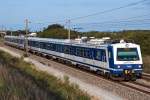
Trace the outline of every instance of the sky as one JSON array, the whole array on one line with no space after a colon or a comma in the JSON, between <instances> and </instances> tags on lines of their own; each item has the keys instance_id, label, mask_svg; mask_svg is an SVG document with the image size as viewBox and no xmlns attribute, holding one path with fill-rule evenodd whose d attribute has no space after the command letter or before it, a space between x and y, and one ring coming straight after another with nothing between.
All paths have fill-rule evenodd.
<instances>
[{"instance_id":1,"label":"sky","mask_svg":"<svg viewBox=\"0 0 150 100\"><path fill-rule=\"evenodd\" d=\"M111 9L121 7L135 2L142 1L140 0L0 0L0 29L4 28L5 27L10 30L13 30L24 29L25 25L24 26L25 20L25 19L29 19L30 23L29 24L29 28L34 31L43 29L43 27L47 27L47 25L58 23L64 25L67 29L68 25L67 20L74 18L91 14L99 12L102 12ZM71 20L71 28L74 29L78 29L78 31L111 31L124 30L131 29L129 30L140 29L150 29L150 0L146 0L136 5L116 10L106 13L101 13L96 15L81 19L75 20Z\"/></svg>"}]
</instances>

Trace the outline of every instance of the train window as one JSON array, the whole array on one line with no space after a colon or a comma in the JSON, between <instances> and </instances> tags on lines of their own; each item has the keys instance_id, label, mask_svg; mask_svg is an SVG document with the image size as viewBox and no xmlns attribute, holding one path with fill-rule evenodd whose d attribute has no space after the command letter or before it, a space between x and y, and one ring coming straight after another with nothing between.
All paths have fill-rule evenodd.
<instances>
[{"instance_id":1,"label":"train window","mask_svg":"<svg viewBox=\"0 0 150 100\"><path fill-rule=\"evenodd\" d=\"M84 57L84 49L82 48L80 48L80 56L83 57Z\"/></svg>"},{"instance_id":2,"label":"train window","mask_svg":"<svg viewBox=\"0 0 150 100\"><path fill-rule=\"evenodd\" d=\"M24 41L23 40L19 41L22 43L20 44L24 44Z\"/></svg>"},{"instance_id":3,"label":"train window","mask_svg":"<svg viewBox=\"0 0 150 100\"><path fill-rule=\"evenodd\" d=\"M84 49L84 57L87 58L88 58L89 54L88 56L88 49Z\"/></svg>"},{"instance_id":4,"label":"train window","mask_svg":"<svg viewBox=\"0 0 150 100\"><path fill-rule=\"evenodd\" d=\"M40 42L40 48L42 49L46 49L46 43L42 42Z\"/></svg>"},{"instance_id":5,"label":"train window","mask_svg":"<svg viewBox=\"0 0 150 100\"><path fill-rule=\"evenodd\" d=\"M63 53L63 45L60 45L60 52Z\"/></svg>"},{"instance_id":6,"label":"train window","mask_svg":"<svg viewBox=\"0 0 150 100\"><path fill-rule=\"evenodd\" d=\"M56 45L56 52L59 52L59 45L58 44L54 44Z\"/></svg>"},{"instance_id":7,"label":"train window","mask_svg":"<svg viewBox=\"0 0 150 100\"><path fill-rule=\"evenodd\" d=\"M51 50L52 50L52 43L50 43L48 49Z\"/></svg>"},{"instance_id":8,"label":"train window","mask_svg":"<svg viewBox=\"0 0 150 100\"><path fill-rule=\"evenodd\" d=\"M90 49L86 48L84 48L84 57L87 58L91 59L92 57L92 51L91 53Z\"/></svg>"},{"instance_id":9,"label":"train window","mask_svg":"<svg viewBox=\"0 0 150 100\"><path fill-rule=\"evenodd\" d=\"M31 44L29 45L33 46L33 41L30 41ZM23 44L23 41L22 42Z\"/></svg>"},{"instance_id":10,"label":"train window","mask_svg":"<svg viewBox=\"0 0 150 100\"><path fill-rule=\"evenodd\" d=\"M33 41L34 48L35 47L37 47L36 42L37 41Z\"/></svg>"},{"instance_id":11,"label":"train window","mask_svg":"<svg viewBox=\"0 0 150 100\"><path fill-rule=\"evenodd\" d=\"M28 46L31 46L31 41L28 41ZM20 42L19 43L21 44L21 40L19 40Z\"/></svg>"},{"instance_id":12,"label":"train window","mask_svg":"<svg viewBox=\"0 0 150 100\"><path fill-rule=\"evenodd\" d=\"M41 41L40 44L39 44L41 49L45 49L43 47L43 43Z\"/></svg>"},{"instance_id":13,"label":"train window","mask_svg":"<svg viewBox=\"0 0 150 100\"><path fill-rule=\"evenodd\" d=\"M79 47L77 48L76 49L76 54L77 56L81 56L81 51Z\"/></svg>"},{"instance_id":14,"label":"train window","mask_svg":"<svg viewBox=\"0 0 150 100\"><path fill-rule=\"evenodd\" d=\"M60 45L60 51L62 54L63 50L63 45Z\"/></svg>"},{"instance_id":15,"label":"train window","mask_svg":"<svg viewBox=\"0 0 150 100\"><path fill-rule=\"evenodd\" d=\"M56 45L54 44L52 44L52 50L55 51L56 51Z\"/></svg>"},{"instance_id":16,"label":"train window","mask_svg":"<svg viewBox=\"0 0 150 100\"><path fill-rule=\"evenodd\" d=\"M70 48L70 53L71 55L75 55L75 49L72 45Z\"/></svg>"},{"instance_id":17,"label":"train window","mask_svg":"<svg viewBox=\"0 0 150 100\"><path fill-rule=\"evenodd\" d=\"M96 53L96 58L97 60L101 60L101 50L97 50Z\"/></svg>"},{"instance_id":18,"label":"train window","mask_svg":"<svg viewBox=\"0 0 150 100\"><path fill-rule=\"evenodd\" d=\"M50 44L51 43L47 43L46 48L48 50L50 50L51 49Z\"/></svg>"},{"instance_id":19,"label":"train window","mask_svg":"<svg viewBox=\"0 0 150 100\"><path fill-rule=\"evenodd\" d=\"M77 48L77 53L76 51L77 55L77 56L84 57L84 49L82 48Z\"/></svg>"},{"instance_id":20,"label":"train window","mask_svg":"<svg viewBox=\"0 0 150 100\"><path fill-rule=\"evenodd\" d=\"M43 43L43 49L47 49L46 48L47 43Z\"/></svg>"},{"instance_id":21,"label":"train window","mask_svg":"<svg viewBox=\"0 0 150 100\"><path fill-rule=\"evenodd\" d=\"M95 53L95 59L103 62L106 62L106 51L102 49L98 49L100 50L96 50Z\"/></svg>"},{"instance_id":22,"label":"train window","mask_svg":"<svg viewBox=\"0 0 150 100\"><path fill-rule=\"evenodd\" d=\"M35 47L39 48L39 42L35 41Z\"/></svg>"},{"instance_id":23,"label":"train window","mask_svg":"<svg viewBox=\"0 0 150 100\"><path fill-rule=\"evenodd\" d=\"M76 56L79 56L79 48L76 48Z\"/></svg>"},{"instance_id":24,"label":"train window","mask_svg":"<svg viewBox=\"0 0 150 100\"><path fill-rule=\"evenodd\" d=\"M56 51L58 52L62 52L62 45L58 44L56 46Z\"/></svg>"},{"instance_id":25,"label":"train window","mask_svg":"<svg viewBox=\"0 0 150 100\"><path fill-rule=\"evenodd\" d=\"M139 57L138 53L137 48L126 48L128 49L124 48L118 48L117 51L117 60L120 61L135 61L139 60Z\"/></svg>"},{"instance_id":26,"label":"train window","mask_svg":"<svg viewBox=\"0 0 150 100\"><path fill-rule=\"evenodd\" d=\"M64 49L64 53L69 54L70 51L69 48L70 50L69 46L65 46Z\"/></svg>"}]
</instances>

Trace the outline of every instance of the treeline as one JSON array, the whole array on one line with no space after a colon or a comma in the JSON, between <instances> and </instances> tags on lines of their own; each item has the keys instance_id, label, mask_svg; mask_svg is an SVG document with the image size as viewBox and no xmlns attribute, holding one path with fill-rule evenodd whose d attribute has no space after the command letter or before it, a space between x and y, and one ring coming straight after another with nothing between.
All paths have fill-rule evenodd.
<instances>
[{"instance_id":1,"label":"treeline","mask_svg":"<svg viewBox=\"0 0 150 100\"><path fill-rule=\"evenodd\" d=\"M58 24L52 24L54 25L50 25L46 28L43 28L45 29L41 32L38 32L38 37L49 38L51 38L64 39L68 38L68 30L64 28L65 27ZM71 30L71 38L76 38L78 34L78 32Z\"/></svg>"},{"instance_id":2,"label":"treeline","mask_svg":"<svg viewBox=\"0 0 150 100\"><path fill-rule=\"evenodd\" d=\"M79 32L71 30L71 38L73 39L78 37L78 36L82 37L83 36L99 38L106 37L111 37L113 39L130 39L135 41L135 43L140 44L142 51L143 54L146 55L150 55L150 49L149 51L150 45L150 30L130 30L115 32L100 32L96 31L86 32ZM68 38L68 30L66 29L62 26L58 24L53 24L55 25L50 25L41 32L38 32L38 37L49 38L53 38L64 39Z\"/></svg>"},{"instance_id":3,"label":"treeline","mask_svg":"<svg viewBox=\"0 0 150 100\"><path fill-rule=\"evenodd\" d=\"M150 45L150 30L126 30L128 31L113 32L93 32L83 33L87 35L86 36L90 37L92 36L98 38L107 37L111 37L113 39L123 39L127 40L125 39L133 40L135 43L140 44L142 50L142 54L146 55L150 55L150 49L149 51Z\"/></svg>"},{"instance_id":4,"label":"treeline","mask_svg":"<svg viewBox=\"0 0 150 100\"><path fill-rule=\"evenodd\" d=\"M150 30L129 30L114 32L100 32L96 31L84 32L80 32L73 30L71 30L71 39L73 39L79 37L83 37L83 36L99 38L106 37L111 37L111 39L130 39L135 41L135 43L140 44L142 50L142 54L145 55L150 55L150 49L149 51L150 45ZM69 38L68 37L68 31L64 26L57 24L52 24L54 25L49 25L46 29L45 27L43 31L37 32L38 33L38 37L47 38L65 39ZM23 30L17 30L19 31L15 31L14 30L13 35L18 35L23 34L21 35L25 34L25 31ZM12 33L9 31L6 33L9 35Z\"/></svg>"}]
</instances>

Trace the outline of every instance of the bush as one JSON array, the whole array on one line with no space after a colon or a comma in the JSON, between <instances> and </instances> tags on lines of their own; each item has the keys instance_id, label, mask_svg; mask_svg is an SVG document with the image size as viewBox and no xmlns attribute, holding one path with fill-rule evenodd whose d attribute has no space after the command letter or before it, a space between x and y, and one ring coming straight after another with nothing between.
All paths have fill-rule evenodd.
<instances>
[{"instance_id":1,"label":"bush","mask_svg":"<svg viewBox=\"0 0 150 100\"><path fill-rule=\"evenodd\" d=\"M150 73L150 56L146 56L144 57L143 58L144 68L144 72L149 73Z\"/></svg>"},{"instance_id":2,"label":"bush","mask_svg":"<svg viewBox=\"0 0 150 100\"><path fill-rule=\"evenodd\" d=\"M85 93L79 89L77 85L71 84L69 82L69 78L65 76L65 80L64 82L57 78L44 72L38 71L33 66L33 65L23 61L22 59L17 58L13 57L8 54L1 51L0 52L0 62L5 65L10 66L17 69L18 70L22 73L29 77L41 88L51 93L56 95L57 96L61 98L59 99L70 100L90 100L90 97Z\"/></svg>"}]
</instances>

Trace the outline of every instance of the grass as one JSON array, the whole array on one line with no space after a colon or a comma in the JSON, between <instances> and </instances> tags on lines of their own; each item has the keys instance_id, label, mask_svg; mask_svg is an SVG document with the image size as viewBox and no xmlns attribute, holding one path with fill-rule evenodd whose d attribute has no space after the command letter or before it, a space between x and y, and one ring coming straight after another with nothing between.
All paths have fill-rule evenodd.
<instances>
[{"instance_id":1,"label":"grass","mask_svg":"<svg viewBox=\"0 0 150 100\"><path fill-rule=\"evenodd\" d=\"M150 56L147 56L143 57L144 68L143 66L144 69L145 74L146 73L150 73Z\"/></svg>"},{"instance_id":2,"label":"grass","mask_svg":"<svg viewBox=\"0 0 150 100\"><path fill-rule=\"evenodd\" d=\"M52 100L56 100L57 98L53 94L48 92L41 88L35 83L34 82L34 81L25 75L21 73L16 69L9 67L5 65L0 65L0 100L30 100L28 99L33 100L47 100L51 99Z\"/></svg>"},{"instance_id":3,"label":"grass","mask_svg":"<svg viewBox=\"0 0 150 100\"><path fill-rule=\"evenodd\" d=\"M4 40L4 39L0 37L0 44L2 44Z\"/></svg>"},{"instance_id":4,"label":"grass","mask_svg":"<svg viewBox=\"0 0 150 100\"><path fill-rule=\"evenodd\" d=\"M55 77L44 72L38 71L35 69L34 69L33 65L23 61L22 59L16 58L2 51L0 51L0 63L2 64L0 67L0 100L27 100L31 99L32 100L90 100L90 96L86 95L88 94L84 92L79 89L78 85L74 84L72 84L69 82L69 78L66 76L64 76L64 81L61 80Z\"/></svg>"}]
</instances>

